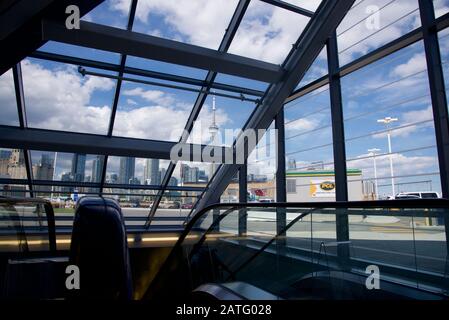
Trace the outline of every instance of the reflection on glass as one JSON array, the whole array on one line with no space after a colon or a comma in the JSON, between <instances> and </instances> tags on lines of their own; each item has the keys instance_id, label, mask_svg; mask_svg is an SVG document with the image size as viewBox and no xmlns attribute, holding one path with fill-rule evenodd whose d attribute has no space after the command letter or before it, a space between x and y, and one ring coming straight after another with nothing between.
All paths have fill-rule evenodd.
<instances>
[{"instance_id":1,"label":"reflection on glass","mask_svg":"<svg viewBox=\"0 0 449 320\"><path fill-rule=\"evenodd\" d=\"M0 76L0 103L1 107L0 112L0 125L7 125L18 126L19 124L14 84L13 75L11 69Z\"/></svg>"}]
</instances>

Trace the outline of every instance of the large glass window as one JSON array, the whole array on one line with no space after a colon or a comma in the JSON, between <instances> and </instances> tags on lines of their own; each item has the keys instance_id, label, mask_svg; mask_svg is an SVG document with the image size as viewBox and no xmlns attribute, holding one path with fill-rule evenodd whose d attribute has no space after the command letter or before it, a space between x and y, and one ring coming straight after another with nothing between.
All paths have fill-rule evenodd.
<instances>
[{"instance_id":1,"label":"large glass window","mask_svg":"<svg viewBox=\"0 0 449 320\"><path fill-rule=\"evenodd\" d=\"M419 42L342 78L347 165L349 171L358 170L354 177L348 176L350 198L355 188L361 189L363 199L385 199L396 195L401 192L441 191L432 109L423 44Z\"/></svg>"},{"instance_id":2,"label":"large glass window","mask_svg":"<svg viewBox=\"0 0 449 320\"><path fill-rule=\"evenodd\" d=\"M180 138L192 108L197 96L197 93L151 86L132 82L124 82L122 85L114 126L113 135L118 136L158 140L173 141L177 142Z\"/></svg>"},{"instance_id":3,"label":"large glass window","mask_svg":"<svg viewBox=\"0 0 449 320\"><path fill-rule=\"evenodd\" d=\"M292 48L292 44L296 42L309 20L308 17L270 5L261 1L251 1L244 18L241 23L238 31L228 52L273 63L280 64L282 63Z\"/></svg>"},{"instance_id":4,"label":"large glass window","mask_svg":"<svg viewBox=\"0 0 449 320\"><path fill-rule=\"evenodd\" d=\"M335 201L335 187L333 151L329 87L324 86L289 103L284 106L285 116L285 133L287 174L287 184L290 190L287 194L287 201L292 202Z\"/></svg>"},{"instance_id":5,"label":"large glass window","mask_svg":"<svg viewBox=\"0 0 449 320\"><path fill-rule=\"evenodd\" d=\"M339 49L340 64L343 65L363 55L368 53L393 40L394 40L420 26L421 22L419 13L418 0L367 0L355 2L354 4L337 29Z\"/></svg>"},{"instance_id":6,"label":"large glass window","mask_svg":"<svg viewBox=\"0 0 449 320\"><path fill-rule=\"evenodd\" d=\"M159 37L193 44L217 50L228 26L237 4L238 0L217 0L213 1L203 0L173 0L161 1L139 0L137 6L135 23L133 29L134 31L152 35ZM126 6L114 6L121 10L126 10Z\"/></svg>"}]
</instances>

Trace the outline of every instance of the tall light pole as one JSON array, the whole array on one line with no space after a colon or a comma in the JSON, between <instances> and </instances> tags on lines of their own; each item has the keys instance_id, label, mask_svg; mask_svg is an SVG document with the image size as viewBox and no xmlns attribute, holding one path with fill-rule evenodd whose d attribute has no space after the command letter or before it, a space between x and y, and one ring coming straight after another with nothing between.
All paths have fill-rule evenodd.
<instances>
[{"instance_id":1,"label":"tall light pole","mask_svg":"<svg viewBox=\"0 0 449 320\"><path fill-rule=\"evenodd\" d=\"M373 148L368 150L369 154L369 156L371 156L373 157L374 171L375 189L375 199L378 200L378 188L377 171L376 158L377 154L380 150L381 149Z\"/></svg>"},{"instance_id":2,"label":"tall light pole","mask_svg":"<svg viewBox=\"0 0 449 320\"><path fill-rule=\"evenodd\" d=\"M378 123L382 123L386 125L387 129L388 147L389 152L390 168L391 179L392 191L392 196L395 197L395 187L394 174L393 163L392 154L391 139L391 135L390 124L394 122L398 121L398 118L386 117L382 119L377 120Z\"/></svg>"}]
</instances>

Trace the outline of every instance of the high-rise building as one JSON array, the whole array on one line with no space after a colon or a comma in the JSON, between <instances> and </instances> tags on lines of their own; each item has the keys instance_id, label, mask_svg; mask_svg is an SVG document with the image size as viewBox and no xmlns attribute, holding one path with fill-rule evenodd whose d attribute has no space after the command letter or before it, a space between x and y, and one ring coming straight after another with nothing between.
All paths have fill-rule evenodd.
<instances>
[{"instance_id":1,"label":"high-rise building","mask_svg":"<svg viewBox=\"0 0 449 320\"><path fill-rule=\"evenodd\" d=\"M75 181L80 182L84 181L85 175L85 174L86 154L74 154L72 160L72 165L71 170L72 180Z\"/></svg>"},{"instance_id":2,"label":"high-rise building","mask_svg":"<svg viewBox=\"0 0 449 320\"><path fill-rule=\"evenodd\" d=\"M120 164L118 182L122 184L128 184L134 179L135 173L135 158L131 157L121 157L120 160Z\"/></svg>"},{"instance_id":3,"label":"high-rise building","mask_svg":"<svg viewBox=\"0 0 449 320\"><path fill-rule=\"evenodd\" d=\"M13 149L10 156L7 169L9 177L15 179L23 179L27 178L26 168L24 154L22 150L18 149Z\"/></svg>"},{"instance_id":4,"label":"high-rise building","mask_svg":"<svg viewBox=\"0 0 449 320\"><path fill-rule=\"evenodd\" d=\"M189 165L183 164L181 168L181 177L183 182L188 183L194 183L199 181L200 171L198 167L191 167L187 166Z\"/></svg>"},{"instance_id":5,"label":"high-rise building","mask_svg":"<svg viewBox=\"0 0 449 320\"><path fill-rule=\"evenodd\" d=\"M159 170L159 159L146 159L145 165L144 168L144 181L148 184L155 185L159 185L161 182L161 176Z\"/></svg>"},{"instance_id":6,"label":"high-rise building","mask_svg":"<svg viewBox=\"0 0 449 320\"><path fill-rule=\"evenodd\" d=\"M33 178L36 180L51 180L53 179L54 169L53 162L49 154L43 154L42 153L41 158L39 162L33 165ZM33 188L37 191L50 191L52 187L48 186L38 185Z\"/></svg>"},{"instance_id":7,"label":"high-rise building","mask_svg":"<svg viewBox=\"0 0 449 320\"><path fill-rule=\"evenodd\" d=\"M178 184L178 179L174 177L171 177L169 181L168 186L177 186Z\"/></svg>"},{"instance_id":8,"label":"high-rise building","mask_svg":"<svg viewBox=\"0 0 449 320\"><path fill-rule=\"evenodd\" d=\"M99 182L101 181L102 167L102 160L101 156L96 156L94 160L93 161L92 167L91 182Z\"/></svg>"}]
</instances>

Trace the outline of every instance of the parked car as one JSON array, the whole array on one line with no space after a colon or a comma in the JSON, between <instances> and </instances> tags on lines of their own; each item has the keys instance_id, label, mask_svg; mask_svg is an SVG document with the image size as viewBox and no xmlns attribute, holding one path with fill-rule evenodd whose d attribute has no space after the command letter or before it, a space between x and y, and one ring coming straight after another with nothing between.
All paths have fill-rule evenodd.
<instances>
[{"instance_id":1,"label":"parked car","mask_svg":"<svg viewBox=\"0 0 449 320\"><path fill-rule=\"evenodd\" d=\"M181 205L181 208L184 209L192 209L194 205L193 203L185 203Z\"/></svg>"}]
</instances>

